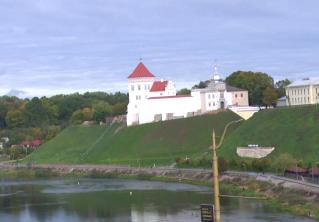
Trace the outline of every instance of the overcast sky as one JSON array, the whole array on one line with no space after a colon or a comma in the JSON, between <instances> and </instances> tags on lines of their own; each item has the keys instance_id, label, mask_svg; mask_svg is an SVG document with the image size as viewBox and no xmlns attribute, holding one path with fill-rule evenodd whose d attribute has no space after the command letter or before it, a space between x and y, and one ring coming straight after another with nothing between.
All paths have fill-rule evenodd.
<instances>
[{"instance_id":1,"label":"overcast sky","mask_svg":"<svg viewBox=\"0 0 319 222\"><path fill-rule=\"evenodd\" d=\"M174 80L177 88L190 87L196 82L210 78L213 71L214 60L217 59L218 69L224 78L235 70L247 70L267 72L277 80L285 78L296 79L319 76L319 1L281 0L254 1L239 0L129 0L0 0L0 96L10 92L22 96L40 96L53 94L102 90L110 92L127 90L127 78L142 57L144 64L159 78Z\"/></svg>"}]
</instances>

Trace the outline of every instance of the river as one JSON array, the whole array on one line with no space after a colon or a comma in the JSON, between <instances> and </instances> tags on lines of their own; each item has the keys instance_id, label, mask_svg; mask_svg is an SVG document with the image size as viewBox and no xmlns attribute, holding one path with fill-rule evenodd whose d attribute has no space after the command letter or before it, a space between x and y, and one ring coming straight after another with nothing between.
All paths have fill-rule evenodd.
<instances>
[{"instance_id":1,"label":"river","mask_svg":"<svg viewBox=\"0 0 319 222\"><path fill-rule=\"evenodd\" d=\"M38 180L4 180L0 181L0 220L6 222L49 222L53 221L80 222L110 221L119 222L193 222L200 221L199 205L203 203L210 203L212 196L210 188L177 183L171 183L114 179L88 179L60 179ZM290 222L312 222L313 220L294 216L266 207L262 200L223 198L221 203L222 205L222 216L223 222L231 221L242 222L271 222L275 221Z\"/></svg>"}]
</instances>

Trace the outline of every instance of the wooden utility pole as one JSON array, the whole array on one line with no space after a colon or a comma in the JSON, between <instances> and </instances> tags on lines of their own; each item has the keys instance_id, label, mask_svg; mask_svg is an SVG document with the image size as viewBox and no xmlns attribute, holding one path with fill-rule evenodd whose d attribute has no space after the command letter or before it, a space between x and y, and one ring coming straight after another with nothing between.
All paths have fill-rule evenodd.
<instances>
[{"instance_id":1,"label":"wooden utility pole","mask_svg":"<svg viewBox=\"0 0 319 222\"><path fill-rule=\"evenodd\" d=\"M212 158L213 164L212 162L213 180L214 199L214 208L215 222L221 222L220 209L220 201L219 197L220 197L219 193L219 189L218 170L218 158L216 152L215 132L213 129L212 138Z\"/></svg>"}]
</instances>

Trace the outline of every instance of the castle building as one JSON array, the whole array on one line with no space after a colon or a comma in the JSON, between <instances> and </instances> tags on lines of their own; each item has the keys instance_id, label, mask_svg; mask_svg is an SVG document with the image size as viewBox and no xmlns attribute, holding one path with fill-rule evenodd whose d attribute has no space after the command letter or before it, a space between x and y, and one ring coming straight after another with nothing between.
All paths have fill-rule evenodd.
<instances>
[{"instance_id":1,"label":"castle building","mask_svg":"<svg viewBox=\"0 0 319 222\"><path fill-rule=\"evenodd\" d=\"M190 95L177 95L176 87L172 81L166 80L156 80L154 75L148 70L142 62L140 62L128 78L129 102L127 109L127 125L129 126L157 121L161 121L180 118L184 118L202 114L216 110L221 109L244 106L248 106L248 91L230 86L223 82L218 74L216 68L213 78L206 88L192 90Z\"/></svg>"},{"instance_id":2,"label":"castle building","mask_svg":"<svg viewBox=\"0 0 319 222\"><path fill-rule=\"evenodd\" d=\"M319 79L307 79L309 78L301 80L296 81L289 85L285 88L286 92L286 103L288 106L293 105L291 106L302 105L315 104L319 103Z\"/></svg>"}]
</instances>

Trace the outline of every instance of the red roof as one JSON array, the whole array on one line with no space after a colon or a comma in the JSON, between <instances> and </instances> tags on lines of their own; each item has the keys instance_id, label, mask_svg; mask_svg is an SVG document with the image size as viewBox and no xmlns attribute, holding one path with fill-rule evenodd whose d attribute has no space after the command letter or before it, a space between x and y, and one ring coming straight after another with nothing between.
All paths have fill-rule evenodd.
<instances>
[{"instance_id":1,"label":"red roof","mask_svg":"<svg viewBox=\"0 0 319 222\"><path fill-rule=\"evenodd\" d=\"M155 77L146 67L142 62L140 62L131 74L131 75L128 76L128 78L133 78L150 77Z\"/></svg>"},{"instance_id":2,"label":"red roof","mask_svg":"<svg viewBox=\"0 0 319 222\"><path fill-rule=\"evenodd\" d=\"M286 168L286 172L297 173L307 173L307 170L303 168L296 166L295 167L291 167L287 169Z\"/></svg>"},{"instance_id":3,"label":"red roof","mask_svg":"<svg viewBox=\"0 0 319 222\"><path fill-rule=\"evenodd\" d=\"M147 98L149 99L171 99L178 98L189 97L193 97L190 95L178 95L174 96L166 96L152 97Z\"/></svg>"},{"instance_id":4,"label":"red roof","mask_svg":"<svg viewBox=\"0 0 319 222\"><path fill-rule=\"evenodd\" d=\"M161 91L165 91L165 89L168 83L168 81L154 81L152 86L150 90L152 92Z\"/></svg>"},{"instance_id":5,"label":"red roof","mask_svg":"<svg viewBox=\"0 0 319 222\"><path fill-rule=\"evenodd\" d=\"M31 141L34 146L38 146L41 145L41 140L37 139L32 141Z\"/></svg>"},{"instance_id":6,"label":"red roof","mask_svg":"<svg viewBox=\"0 0 319 222\"><path fill-rule=\"evenodd\" d=\"M319 175L319 168L317 167L313 167L308 170L309 174L317 176Z\"/></svg>"},{"instance_id":7,"label":"red roof","mask_svg":"<svg viewBox=\"0 0 319 222\"><path fill-rule=\"evenodd\" d=\"M23 141L22 140L21 145L25 146L29 145L30 146L37 146L41 145L41 140L37 139L36 139L32 141Z\"/></svg>"}]
</instances>

